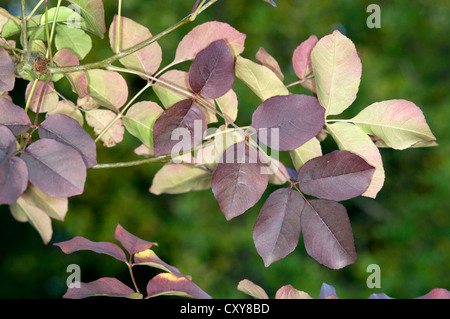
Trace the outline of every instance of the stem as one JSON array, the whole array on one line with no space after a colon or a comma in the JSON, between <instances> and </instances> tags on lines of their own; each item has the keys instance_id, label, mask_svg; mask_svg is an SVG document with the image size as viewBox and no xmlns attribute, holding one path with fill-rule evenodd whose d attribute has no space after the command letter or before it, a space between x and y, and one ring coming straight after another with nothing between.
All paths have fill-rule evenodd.
<instances>
[{"instance_id":1,"label":"stem","mask_svg":"<svg viewBox=\"0 0 450 319\"><path fill-rule=\"evenodd\" d=\"M132 269L131 260L129 264L128 262L127 264L130 274L132 281L137 293L140 293L139 289L136 283Z\"/></svg>"},{"instance_id":2,"label":"stem","mask_svg":"<svg viewBox=\"0 0 450 319\"><path fill-rule=\"evenodd\" d=\"M21 26L21 34L23 46L24 51L27 52L28 50L27 31L27 22L26 11L25 0L21 0L21 9L22 13Z\"/></svg>"},{"instance_id":3,"label":"stem","mask_svg":"<svg viewBox=\"0 0 450 319\"><path fill-rule=\"evenodd\" d=\"M35 79L32 86L30 93L27 100L25 108L25 112L28 112L29 106L35 90L38 82L38 79Z\"/></svg>"},{"instance_id":4,"label":"stem","mask_svg":"<svg viewBox=\"0 0 450 319\"><path fill-rule=\"evenodd\" d=\"M53 65L53 61L51 53L51 47L53 40L56 25L56 21L59 11L62 0L58 0L57 6L52 25L52 27L49 40L48 42L48 46L46 54L46 58L49 58L50 55L50 65ZM46 9L46 24L48 15L47 8Z\"/></svg>"},{"instance_id":5,"label":"stem","mask_svg":"<svg viewBox=\"0 0 450 319\"><path fill-rule=\"evenodd\" d=\"M45 0L40 0L40 2L35 6L31 12L27 17L27 20L31 19L31 18L40 6Z\"/></svg>"},{"instance_id":6,"label":"stem","mask_svg":"<svg viewBox=\"0 0 450 319\"><path fill-rule=\"evenodd\" d=\"M121 21L122 2L122 0L119 0L118 3L118 13L117 26L116 43L116 47L114 51L115 54L118 54L120 51L120 39Z\"/></svg>"},{"instance_id":7,"label":"stem","mask_svg":"<svg viewBox=\"0 0 450 319\"><path fill-rule=\"evenodd\" d=\"M46 58L48 58L50 53L51 53L51 43L49 27L48 20L48 0L46 0L45 7L45 24L46 38L48 46L47 49L46 54ZM56 18L56 15L55 16Z\"/></svg>"},{"instance_id":8,"label":"stem","mask_svg":"<svg viewBox=\"0 0 450 319\"><path fill-rule=\"evenodd\" d=\"M155 157L148 158L140 160L131 161L127 162L112 163L104 164L98 164L92 167L92 169L96 169L115 168L123 168L137 166L146 164L151 163L163 163L170 162L172 156L173 155L170 154L166 155Z\"/></svg>"},{"instance_id":9,"label":"stem","mask_svg":"<svg viewBox=\"0 0 450 319\"><path fill-rule=\"evenodd\" d=\"M114 55L101 61L96 62L82 65L75 66L59 67L49 67L48 70L52 73L65 73L83 71L91 69L102 68L112 64L122 58L134 53L147 46L157 41L175 30L188 23L194 21L190 18L192 18L192 14L190 14L184 18L177 23L167 29L156 35L124 51ZM198 9L197 15L199 14L210 6L219 0L211 0L206 4L199 10Z\"/></svg>"},{"instance_id":10,"label":"stem","mask_svg":"<svg viewBox=\"0 0 450 319\"><path fill-rule=\"evenodd\" d=\"M352 122L353 124L353 121L344 119L326 119L326 123L333 122L347 122L345 123Z\"/></svg>"},{"instance_id":11,"label":"stem","mask_svg":"<svg viewBox=\"0 0 450 319\"><path fill-rule=\"evenodd\" d=\"M36 111L35 121L34 126L38 127L37 126L38 118L39 114L43 99L51 77L49 77L51 76L47 77L46 81L41 91L41 95L39 96L39 100L38 105Z\"/></svg>"}]
</instances>

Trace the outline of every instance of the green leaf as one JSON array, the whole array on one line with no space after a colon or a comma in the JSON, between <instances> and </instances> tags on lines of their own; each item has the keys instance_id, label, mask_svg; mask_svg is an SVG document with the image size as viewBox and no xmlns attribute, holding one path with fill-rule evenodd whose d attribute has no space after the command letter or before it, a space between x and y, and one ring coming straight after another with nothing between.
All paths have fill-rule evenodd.
<instances>
[{"instance_id":1,"label":"green leaf","mask_svg":"<svg viewBox=\"0 0 450 319\"><path fill-rule=\"evenodd\" d=\"M57 25L56 30L55 45L58 50L68 49L77 56L79 60L82 60L90 51L92 47L92 41L89 35L85 32L83 30L63 25Z\"/></svg>"},{"instance_id":2,"label":"green leaf","mask_svg":"<svg viewBox=\"0 0 450 319\"><path fill-rule=\"evenodd\" d=\"M375 145L369 136L356 125L350 123L338 122L340 123L328 124L326 125L327 129L341 150L347 150L365 159L367 163L375 167L375 171L368 189L361 195L368 197L375 198L377 194L383 186L385 175L381 155L378 148Z\"/></svg>"},{"instance_id":3,"label":"green leaf","mask_svg":"<svg viewBox=\"0 0 450 319\"><path fill-rule=\"evenodd\" d=\"M104 10L103 1L101 0L67 0L76 5L80 8L81 15L85 18L88 28L95 34L101 38L103 38L106 31Z\"/></svg>"},{"instance_id":4,"label":"green leaf","mask_svg":"<svg viewBox=\"0 0 450 319\"><path fill-rule=\"evenodd\" d=\"M289 152L293 163L296 170L298 171L302 165L311 159L317 157L322 156L322 152L321 145L318 139L315 137L296 149Z\"/></svg>"},{"instance_id":5,"label":"green leaf","mask_svg":"<svg viewBox=\"0 0 450 319\"><path fill-rule=\"evenodd\" d=\"M143 143L152 151L153 149L153 126L156 120L161 114L163 110L159 105L153 102L149 101L143 101L137 103L130 107L125 117L123 117L123 123L128 132L135 136Z\"/></svg>"},{"instance_id":6,"label":"green leaf","mask_svg":"<svg viewBox=\"0 0 450 319\"><path fill-rule=\"evenodd\" d=\"M382 145L386 145L395 149L401 150L416 145L429 145L433 146L436 140L427 123L423 113L420 108L410 101L402 100L390 100L376 103L367 107L350 121L359 126L365 132L370 135L374 135L382 140Z\"/></svg>"},{"instance_id":7,"label":"green leaf","mask_svg":"<svg viewBox=\"0 0 450 319\"><path fill-rule=\"evenodd\" d=\"M208 189L211 185L212 174L206 170L187 164L166 164L155 174L150 192L156 195L164 193L173 194L183 193L191 191Z\"/></svg>"},{"instance_id":8,"label":"green leaf","mask_svg":"<svg viewBox=\"0 0 450 319\"><path fill-rule=\"evenodd\" d=\"M161 48L157 42L155 42L138 51L119 60L124 66L131 69L140 71L146 74L151 75L157 71L162 61L162 52ZM119 52L124 51L152 37L152 35L148 28L128 18L122 16L120 20L120 45ZM117 44L117 31L118 17L116 14L109 30L109 39L112 50L115 51Z\"/></svg>"},{"instance_id":9,"label":"green leaf","mask_svg":"<svg viewBox=\"0 0 450 319\"><path fill-rule=\"evenodd\" d=\"M235 66L236 72L236 76L241 80L263 101L271 97L278 95L288 95L289 91L283 83L273 71L267 67L254 62L248 59L239 56L237 57Z\"/></svg>"},{"instance_id":10,"label":"green leaf","mask_svg":"<svg viewBox=\"0 0 450 319\"><path fill-rule=\"evenodd\" d=\"M117 72L98 69L85 71L88 79L88 93L97 103L114 111L118 111L125 103L128 97L128 87L124 78Z\"/></svg>"},{"instance_id":11,"label":"green leaf","mask_svg":"<svg viewBox=\"0 0 450 319\"><path fill-rule=\"evenodd\" d=\"M347 107L351 105L356 98L360 82L362 70L361 62L353 42L336 30L331 34L326 36L319 40L312 51L311 56L311 61L316 83L317 93L320 104L326 109L326 115L336 115L342 113Z\"/></svg>"}]
</instances>

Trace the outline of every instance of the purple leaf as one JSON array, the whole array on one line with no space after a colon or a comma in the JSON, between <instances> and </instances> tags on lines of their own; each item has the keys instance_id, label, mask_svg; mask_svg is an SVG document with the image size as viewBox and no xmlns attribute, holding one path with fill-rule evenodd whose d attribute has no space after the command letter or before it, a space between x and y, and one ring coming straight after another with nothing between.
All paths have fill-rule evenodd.
<instances>
[{"instance_id":1,"label":"purple leaf","mask_svg":"<svg viewBox=\"0 0 450 319\"><path fill-rule=\"evenodd\" d=\"M300 215L305 205L305 201L299 192L290 188L280 188L272 193L265 202L262 208L254 227L253 233L253 237L257 251L264 261L266 267L274 262L283 258L293 251L296 247L298 243L301 228L300 223Z\"/></svg>"},{"instance_id":2,"label":"purple leaf","mask_svg":"<svg viewBox=\"0 0 450 319\"><path fill-rule=\"evenodd\" d=\"M14 104L9 100L5 98L0 98L0 125L3 125L9 128L15 136L21 135L27 132L31 125L32 125L30 120L25 110L18 106Z\"/></svg>"},{"instance_id":3,"label":"purple leaf","mask_svg":"<svg viewBox=\"0 0 450 319\"><path fill-rule=\"evenodd\" d=\"M435 288L430 291L430 292L423 296L416 298L417 299L450 299L450 291L446 289L440 288Z\"/></svg>"},{"instance_id":4,"label":"purple leaf","mask_svg":"<svg viewBox=\"0 0 450 319\"><path fill-rule=\"evenodd\" d=\"M154 155L157 156L174 153L178 154L182 150L180 149L175 150L174 146L181 143L187 147L183 150L189 150L199 144L202 140L207 127L206 116L203 110L195 104L192 100L187 99L178 102L164 111L156 121L153 128L154 146ZM180 136L184 139L180 142L178 139ZM183 140L188 137L188 141Z\"/></svg>"},{"instance_id":5,"label":"purple leaf","mask_svg":"<svg viewBox=\"0 0 450 319\"><path fill-rule=\"evenodd\" d=\"M126 256L123 250L117 245L113 243L107 242L94 242L80 236L77 236L72 239L67 241L57 243L53 244L60 247L62 251L66 254L70 254L77 251L82 250L89 250L93 251L97 253L106 254L111 256L123 262L127 262Z\"/></svg>"},{"instance_id":6,"label":"purple leaf","mask_svg":"<svg viewBox=\"0 0 450 319\"><path fill-rule=\"evenodd\" d=\"M323 283L321 287L319 295L319 299L329 299L335 297L337 297L337 295L336 291L334 287L325 283Z\"/></svg>"},{"instance_id":7,"label":"purple leaf","mask_svg":"<svg viewBox=\"0 0 450 319\"><path fill-rule=\"evenodd\" d=\"M8 154L0 150L0 202L7 204L13 204L21 195L26 189L28 185L28 171L27 167L25 163L21 158L17 157L12 157ZM3 130L1 130L0 130L1 135ZM5 128L11 134L7 128ZM0 127L1 129L4 127Z\"/></svg>"},{"instance_id":8,"label":"purple leaf","mask_svg":"<svg viewBox=\"0 0 450 319\"><path fill-rule=\"evenodd\" d=\"M356 254L350 222L344 206L337 202L325 200L310 200L305 207L302 213L301 218L302 231L306 250L308 254L320 263L332 269L337 269L342 268L356 261Z\"/></svg>"},{"instance_id":9,"label":"purple leaf","mask_svg":"<svg viewBox=\"0 0 450 319\"><path fill-rule=\"evenodd\" d=\"M72 87L73 92L78 94L79 98L85 97L88 93L88 79L85 72L72 72L64 74L70 83ZM68 49L62 49L57 52L53 58L55 63L59 66L74 66L79 65L79 58Z\"/></svg>"},{"instance_id":10,"label":"purple leaf","mask_svg":"<svg viewBox=\"0 0 450 319\"><path fill-rule=\"evenodd\" d=\"M211 299L211 297L195 284L190 280L185 277L178 277L173 274L169 273L162 273L157 275L150 280L147 285L147 298L153 297L161 295L173 295L203 299Z\"/></svg>"},{"instance_id":11,"label":"purple leaf","mask_svg":"<svg viewBox=\"0 0 450 319\"><path fill-rule=\"evenodd\" d=\"M32 144L22 153L21 158L26 162L28 169L30 182L39 188L48 195L56 197L69 197L83 193L87 173L85 164L79 152L71 147L51 139L40 139Z\"/></svg>"},{"instance_id":12,"label":"purple leaf","mask_svg":"<svg viewBox=\"0 0 450 319\"><path fill-rule=\"evenodd\" d=\"M15 137L11 131L5 126L1 126L0 124L0 151L2 151L7 155L10 157L14 155L17 150L17 142Z\"/></svg>"},{"instance_id":13,"label":"purple leaf","mask_svg":"<svg viewBox=\"0 0 450 319\"><path fill-rule=\"evenodd\" d=\"M257 131L258 137L262 143L276 150L287 151L296 149L317 135L324 126L324 118L325 110L320 105L315 97L304 95L297 95L293 94L284 96L274 96L264 101L253 114L252 121L252 125Z\"/></svg>"},{"instance_id":14,"label":"purple leaf","mask_svg":"<svg viewBox=\"0 0 450 319\"><path fill-rule=\"evenodd\" d=\"M257 203L266 189L268 182L268 174L261 174L262 163L261 165L253 151L243 141L235 144L227 148L223 154L222 158L213 175L212 182L212 190L221 210L224 214L227 220L231 219L242 214L248 209Z\"/></svg>"},{"instance_id":15,"label":"purple leaf","mask_svg":"<svg viewBox=\"0 0 450 319\"><path fill-rule=\"evenodd\" d=\"M4 91L8 92L13 90L15 82L15 67L14 63L8 53L4 48L0 47L0 91Z\"/></svg>"},{"instance_id":16,"label":"purple leaf","mask_svg":"<svg viewBox=\"0 0 450 319\"><path fill-rule=\"evenodd\" d=\"M325 155L311 159L302 166L298 172L297 181L299 181L299 187L302 192L319 198L338 201L346 200L363 194L367 189L370 184L375 168L369 164L359 156L348 151L337 150Z\"/></svg>"},{"instance_id":17,"label":"purple leaf","mask_svg":"<svg viewBox=\"0 0 450 319\"><path fill-rule=\"evenodd\" d=\"M39 136L42 138L46 138L53 139L67 145L72 147L79 152L82 156L87 168L89 168L97 164L96 146L94 141L91 137L80 125L77 121L63 114L56 114L50 116L39 125Z\"/></svg>"},{"instance_id":18,"label":"purple leaf","mask_svg":"<svg viewBox=\"0 0 450 319\"><path fill-rule=\"evenodd\" d=\"M45 113L55 110L59 102L59 97L54 88L54 82L38 81L33 94L30 101L29 108L32 112L37 112L39 108L39 113ZM26 89L25 94L25 99L28 100L31 93L32 92L33 82L29 82Z\"/></svg>"},{"instance_id":19,"label":"purple leaf","mask_svg":"<svg viewBox=\"0 0 450 319\"><path fill-rule=\"evenodd\" d=\"M124 297L130 296L136 292L130 288L117 279L109 277L105 277L88 283L81 283L79 288L76 287L68 288L67 292L64 294L63 298L74 299L81 299L94 296Z\"/></svg>"},{"instance_id":20,"label":"purple leaf","mask_svg":"<svg viewBox=\"0 0 450 319\"><path fill-rule=\"evenodd\" d=\"M225 41L222 39L213 42L207 47L198 53L189 71L189 83L193 91L206 97L215 99L220 97L230 90L234 81L234 59L230 50Z\"/></svg>"},{"instance_id":21,"label":"purple leaf","mask_svg":"<svg viewBox=\"0 0 450 319\"><path fill-rule=\"evenodd\" d=\"M156 243L146 241L139 238L133 235L127 231L119 224L116 228L115 233L115 239L119 241L126 250L132 255L136 253L144 251L156 244Z\"/></svg>"},{"instance_id":22,"label":"purple leaf","mask_svg":"<svg viewBox=\"0 0 450 319\"><path fill-rule=\"evenodd\" d=\"M255 58L260 64L265 66L272 70L278 77L281 81L284 81L284 76L278 63L273 56L272 56L261 46L256 54Z\"/></svg>"}]
</instances>

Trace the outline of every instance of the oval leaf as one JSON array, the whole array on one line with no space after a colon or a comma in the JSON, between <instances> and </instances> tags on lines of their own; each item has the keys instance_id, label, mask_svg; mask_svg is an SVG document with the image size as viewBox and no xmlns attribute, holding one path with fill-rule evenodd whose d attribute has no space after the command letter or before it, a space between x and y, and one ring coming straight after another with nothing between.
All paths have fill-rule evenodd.
<instances>
[{"instance_id":1,"label":"oval leaf","mask_svg":"<svg viewBox=\"0 0 450 319\"><path fill-rule=\"evenodd\" d=\"M133 266L136 265L145 265L163 270L171 273L178 277L183 276L176 267L170 265L166 263L158 257L154 251L150 249L147 249L147 250L137 253L134 256Z\"/></svg>"},{"instance_id":2,"label":"oval leaf","mask_svg":"<svg viewBox=\"0 0 450 319\"><path fill-rule=\"evenodd\" d=\"M332 34L326 36L319 40L312 51L311 56L312 66L316 83L317 95L320 103L326 110L326 115L336 115L342 113L347 107L351 105L356 98L361 78L362 70L362 65L354 44L351 40L344 36L339 31L335 30Z\"/></svg>"},{"instance_id":3,"label":"oval leaf","mask_svg":"<svg viewBox=\"0 0 450 319\"><path fill-rule=\"evenodd\" d=\"M322 264L332 269L339 269L356 262L356 254L350 222L344 206L337 202L325 200L310 200L304 207L301 217L302 232L307 253L317 261Z\"/></svg>"},{"instance_id":4,"label":"oval leaf","mask_svg":"<svg viewBox=\"0 0 450 319\"><path fill-rule=\"evenodd\" d=\"M31 184L30 184L27 189L25 193L22 194L22 198L31 205L40 209L44 212L50 217L58 220L63 221L68 210L68 198L63 198L51 197L43 192L38 188Z\"/></svg>"},{"instance_id":5,"label":"oval leaf","mask_svg":"<svg viewBox=\"0 0 450 319\"><path fill-rule=\"evenodd\" d=\"M63 298L72 299L81 299L89 297L98 296L121 297L135 296L135 291L130 288L117 279L109 277L105 277L88 283L84 283L80 282L80 287L69 287L67 291L63 296Z\"/></svg>"},{"instance_id":6,"label":"oval leaf","mask_svg":"<svg viewBox=\"0 0 450 319\"><path fill-rule=\"evenodd\" d=\"M86 71L88 82L88 93L97 103L114 111L118 111L125 103L128 97L128 87L124 78L117 72L98 69Z\"/></svg>"},{"instance_id":7,"label":"oval leaf","mask_svg":"<svg viewBox=\"0 0 450 319\"><path fill-rule=\"evenodd\" d=\"M359 196L365 192L370 184L375 168L369 164L361 157L348 151L338 150L310 160L301 167L298 173L297 179L301 191L309 195L324 199L339 201L345 200Z\"/></svg>"},{"instance_id":8,"label":"oval leaf","mask_svg":"<svg viewBox=\"0 0 450 319\"><path fill-rule=\"evenodd\" d=\"M50 116L40 124L38 131L40 138L44 138L53 139L69 146L70 146L79 152L82 156L87 168L89 168L97 164L96 146L94 141L91 137L80 125L77 121L63 114L56 114Z\"/></svg>"},{"instance_id":9,"label":"oval leaf","mask_svg":"<svg viewBox=\"0 0 450 319\"><path fill-rule=\"evenodd\" d=\"M85 72L72 72L64 74L70 83L72 87L73 92L78 94L77 95L81 98L85 97L88 93L88 80ZM60 67L69 66L74 66L79 65L79 58L68 49L62 49L57 52L53 58L54 62Z\"/></svg>"},{"instance_id":10,"label":"oval leaf","mask_svg":"<svg viewBox=\"0 0 450 319\"><path fill-rule=\"evenodd\" d=\"M176 194L199 190L204 190L211 187L211 182L212 174L205 170L195 166L187 164L183 164L166 164L155 174L150 191L152 194L158 195L163 193L172 194Z\"/></svg>"},{"instance_id":11,"label":"oval leaf","mask_svg":"<svg viewBox=\"0 0 450 319\"><path fill-rule=\"evenodd\" d=\"M198 52L199 52L205 48L211 43L217 40L223 39L225 40L233 55L236 57L244 51L244 46L246 35L238 31L226 23L215 21L207 22L193 28L180 42L177 48L174 61L172 64L174 64L189 60L194 59Z\"/></svg>"},{"instance_id":12,"label":"oval leaf","mask_svg":"<svg viewBox=\"0 0 450 319\"><path fill-rule=\"evenodd\" d=\"M435 141L436 139L430 129L420 108L410 101L404 100L390 100L376 103L367 107L350 121L359 126L365 132L370 135L374 135L383 140L384 144L395 149L402 150L412 146L417 143Z\"/></svg>"},{"instance_id":13,"label":"oval leaf","mask_svg":"<svg viewBox=\"0 0 450 319\"><path fill-rule=\"evenodd\" d=\"M317 135L323 127L324 123L324 108L320 105L315 97L304 95L292 95L283 96L275 96L268 99L261 104L253 114L252 119L252 125L257 131L258 137L261 142L274 149L284 151L294 150Z\"/></svg>"},{"instance_id":14,"label":"oval leaf","mask_svg":"<svg viewBox=\"0 0 450 319\"><path fill-rule=\"evenodd\" d=\"M265 190L268 184L268 174L261 174L262 165L258 161L256 157L244 141L235 144L226 149L222 156L221 160L213 174L212 183L212 190L221 210L224 214L227 220L231 219L242 214L248 209L253 206L258 202Z\"/></svg>"},{"instance_id":15,"label":"oval leaf","mask_svg":"<svg viewBox=\"0 0 450 319\"><path fill-rule=\"evenodd\" d=\"M185 277L178 277L171 273L160 273L154 277L148 282L147 287L147 298L154 297L162 295L174 295L179 296L196 298L203 299L210 299L211 297L195 284L190 280Z\"/></svg>"},{"instance_id":16,"label":"oval leaf","mask_svg":"<svg viewBox=\"0 0 450 319\"><path fill-rule=\"evenodd\" d=\"M153 102L149 101L143 101L137 103L130 107L126 114L122 120L125 127L129 133L136 137L152 151L153 151L153 127L155 122L159 116L163 113L163 109L157 104Z\"/></svg>"},{"instance_id":17,"label":"oval leaf","mask_svg":"<svg viewBox=\"0 0 450 319\"><path fill-rule=\"evenodd\" d=\"M316 84L314 78L306 80L307 77L313 72L311 58L311 53L318 41L317 36L311 35L308 39L301 43L295 50L293 54L292 61L293 68L295 73L300 80L302 80L301 85L312 92L316 93Z\"/></svg>"},{"instance_id":18,"label":"oval leaf","mask_svg":"<svg viewBox=\"0 0 450 319\"><path fill-rule=\"evenodd\" d=\"M301 229L300 222L300 214L305 204L305 201L299 192L290 188L280 188L272 193L265 202L257 219L253 231L253 237L258 254L263 258L266 267L290 254L297 246Z\"/></svg>"},{"instance_id":19,"label":"oval leaf","mask_svg":"<svg viewBox=\"0 0 450 319\"><path fill-rule=\"evenodd\" d=\"M86 123L94 129L94 133L98 136L104 129L107 126L115 119L116 115L112 111L108 110L99 109L96 109L85 112ZM125 129L122 124L122 120L118 120L112 125L100 139L105 147L112 147L116 145L122 141Z\"/></svg>"},{"instance_id":20,"label":"oval leaf","mask_svg":"<svg viewBox=\"0 0 450 319\"><path fill-rule=\"evenodd\" d=\"M0 91L4 91L8 92L13 90L15 82L15 67L14 63L6 50L2 47L0 47Z\"/></svg>"},{"instance_id":21,"label":"oval leaf","mask_svg":"<svg viewBox=\"0 0 450 319\"><path fill-rule=\"evenodd\" d=\"M21 135L27 132L32 124L25 110L18 106L14 104L6 98L0 98L0 125L8 127L15 136Z\"/></svg>"},{"instance_id":22,"label":"oval leaf","mask_svg":"<svg viewBox=\"0 0 450 319\"><path fill-rule=\"evenodd\" d=\"M234 59L229 48L224 40L218 40L213 42L197 54L194 61L189 70L189 83L193 91L206 97L214 99L222 96L230 90L234 81L234 75L233 71L234 67Z\"/></svg>"},{"instance_id":23,"label":"oval leaf","mask_svg":"<svg viewBox=\"0 0 450 319\"><path fill-rule=\"evenodd\" d=\"M126 256L123 250L117 245L113 243L107 242L94 242L80 236L77 236L67 241L56 243L54 245L59 247L66 254L70 254L77 251L84 250L88 250L96 252L96 253L105 254L113 257L120 261L127 262Z\"/></svg>"},{"instance_id":24,"label":"oval leaf","mask_svg":"<svg viewBox=\"0 0 450 319\"><path fill-rule=\"evenodd\" d=\"M295 168L297 173L301 166L303 166L309 160L317 157L322 156L322 152L321 145L318 139L315 137L310 140L294 150L290 151L290 155Z\"/></svg>"},{"instance_id":25,"label":"oval leaf","mask_svg":"<svg viewBox=\"0 0 450 319\"><path fill-rule=\"evenodd\" d=\"M157 71L162 61L162 52L161 48L157 42L153 42L153 43L134 53L119 60L124 66L131 69L140 71L146 74L151 75ZM120 21L120 45L119 52L124 51L134 46L151 38L152 35L148 28L128 18L121 16ZM115 15L109 30L109 39L112 50L115 51L117 46L117 32L118 16Z\"/></svg>"},{"instance_id":26,"label":"oval leaf","mask_svg":"<svg viewBox=\"0 0 450 319\"><path fill-rule=\"evenodd\" d=\"M375 167L375 171L373 174L370 185L366 191L361 195L368 197L375 198L377 194L383 186L385 178L385 172L383 166L382 158L379 149L374 144L370 137L357 126L350 123L338 122L340 123L327 124L327 129L341 150L347 150L365 159L367 163Z\"/></svg>"},{"instance_id":27,"label":"oval leaf","mask_svg":"<svg viewBox=\"0 0 450 319\"><path fill-rule=\"evenodd\" d=\"M127 231L119 224L116 228L114 235L115 239L119 241L122 245L129 253L131 255L144 251L152 247L156 243L146 241L139 238L132 234Z\"/></svg>"},{"instance_id":28,"label":"oval leaf","mask_svg":"<svg viewBox=\"0 0 450 319\"><path fill-rule=\"evenodd\" d=\"M256 54L255 58L260 64L265 66L272 70L278 77L281 81L284 81L284 76L278 63L273 56L272 56L262 47L260 47Z\"/></svg>"},{"instance_id":29,"label":"oval leaf","mask_svg":"<svg viewBox=\"0 0 450 319\"><path fill-rule=\"evenodd\" d=\"M80 8L81 14L84 17L89 28L92 32L101 38L103 38L105 31L106 33L105 19L104 8L102 0L67 0L76 5Z\"/></svg>"},{"instance_id":30,"label":"oval leaf","mask_svg":"<svg viewBox=\"0 0 450 319\"><path fill-rule=\"evenodd\" d=\"M201 142L207 127L206 116L202 109L195 104L192 100L182 100L164 111L154 124L153 134L154 138L154 154L157 156L168 154L177 154L184 150L190 150ZM181 142L177 139L180 137L183 138ZM182 146L179 150L177 144Z\"/></svg>"},{"instance_id":31,"label":"oval leaf","mask_svg":"<svg viewBox=\"0 0 450 319\"><path fill-rule=\"evenodd\" d=\"M51 139L40 139L32 144L22 153L21 158L26 162L28 169L30 182L39 188L47 194L56 197L70 197L83 193L86 176L86 167L80 153L71 147Z\"/></svg>"},{"instance_id":32,"label":"oval leaf","mask_svg":"<svg viewBox=\"0 0 450 319\"><path fill-rule=\"evenodd\" d=\"M92 48L92 41L90 36L85 32L81 29L63 25L57 25L56 28L55 45L58 50L67 49L77 56L78 60L83 60Z\"/></svg>"},{"instance_id":33,"label":"oval leaf","mask_svg":"<svg viewBox=\"0 0 450 319\"><path fill-rule=\"evenodd\" d=\"M25 163L21 158L17 157L13 157L9 154L7 154L0 149L0 203L13 204L22 194L26 189L28 185L28 171L27 167ZM4 127L0 127L0 134L2 133L3 129L8 131L9 135L11 133L8 129Z\"/></svg>"},{"instance_id":34,"label":"oval leaf","mask_svg":"<svg viewBox=\"0 0 450 319\"><path fill-rule=\"evenodd\" d=\"M288 95L289 91L283 83L273 71L267 67L244 58L239 55L236 60L235 68L236 76L241 80L263 101L271 97L278 95Z\"/></svg>"},{"instance_id":35,"label":"oval leaf","mask_svg":"<svg viewBox=\"0 0 450 319\"><path fill-rule=\"evenodd\" d=\"M38 81L34 92L29 105L29 109L36 113L39 107L39 113L45 113L53 110L56 108L59 101L59 97L55 91L53 82L46 83L45 81ZM29 82L26 89L25 95L25 99L28 100L30 94L33 86L33 82ZM41 95L43 96L41 100Z\"/></svg>"}]
</instances>

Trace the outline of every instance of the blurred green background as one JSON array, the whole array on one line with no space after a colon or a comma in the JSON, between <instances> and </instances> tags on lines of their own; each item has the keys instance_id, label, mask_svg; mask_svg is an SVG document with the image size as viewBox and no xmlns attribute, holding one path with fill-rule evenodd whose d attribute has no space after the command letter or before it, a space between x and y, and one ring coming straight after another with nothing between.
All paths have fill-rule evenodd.
<instances>
[{"instance_id":1,"label":"blurred green background","mask_svg":"<svg viewBox=\"0 0 450 319\"><path fill-rule=\"evenodd\" d=\"M220 211L211 191L207 190L178 195L153 195L148 192L154 174L162 165L150 165L133 168L89 171L84 194L70 199L69 210L65 222L53 221L54 233L52 242L46 246L31 225L16 222L4 204L0 210L0 298L60 298L66 291L67 266L74 263L81 266L81 280L85 282L107 276L116 277L131 285L126 266L110 257L85 251L67 255L51 244L79 235L94 241L114 241L114 229L118 223L138 237L160 243L155 251L165 261L179 268L181 272L192 275L194 282L215 298L244 298L248 297L236 289L240 280L247 278L264 288L272 298L282 285L290 284L317 299L322 282L334 285L340 298L367 298L370 294L384 292L393 298L414 298L425 294L435 287L450 288L450 220L448 216L450 209L450 153L448 122L450 118L450 3L446 0L423 1L399 0L382 1L332 0L278 0L276 9L261 0L222 0L200 15L194 23L186 25L161 40L165 65L173 60L176 47L181 38L196 25L213 20L226 22L247 35L244 57L252 59L261 45L277 59L286 77L285 84L297 81L291 63L293 50L312 34L322 37L338 29L351 39L362 54L363 73L359 94L354 104L341 118L348 118L374 102L391 99L407 99L421 107L440 147L397 151L389 149L381 149L386 172L386 183L376 200L359 197L345 202L352 225L358 259L356 263L339 270L331 270L319 264L305 253L302 237L296 250L288 256L266 268L256 251L252 238L252 228L269 189L258 204L243 215L228 222ZM195 0L125 0L121 14L149 27L154 35L175 23L189 13ZM99 148L98 159L100 163L126 161L138 158L132 151L140 144L132 136L126 135L123 143L111 149ZM239 98L239 125L249 125L252 114L261 101L238 80L233 84ZM112 55L108 41L94 38L94 47L85 62L96 61ZM366 26L367 6L375 2L381 7L381 29L370 29ZM381 289L369 289L366 284L369 264L378 264L381 269ZM143 291L148 280L156 272L146 267L137 268L137 280ZM107 27L117 10L117 1L106 0L105 5ZM20 2L0 0L0 4L14 14L19 14ZM127 76L130 84L130 97L145 84L142 80ZM23 81L18 80L14 100L17 105L23 103ZM67 97L74 97L67 83L59 81L59 90ZM324 144L325 153L336 148L329 137ZM149 89L143 98L158 101ZM34 8L36 1L27 1L27 8ZM293 92L306 93L301 87L294 87Z\"/></svg>"}]
</instances>

